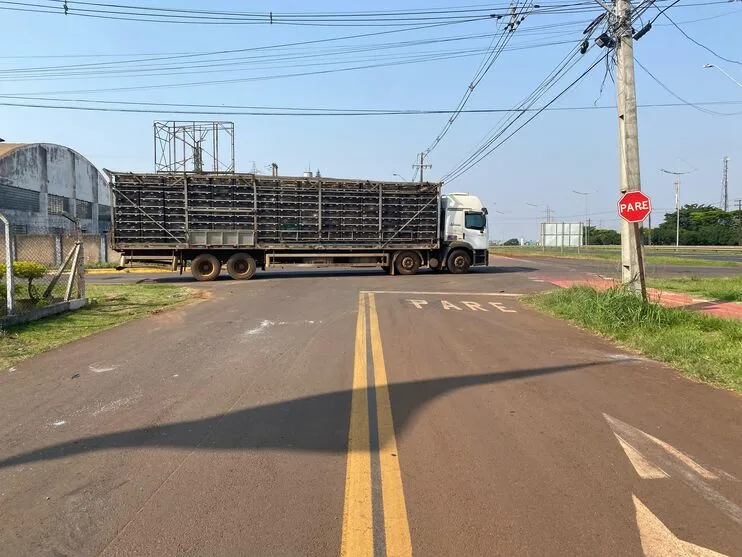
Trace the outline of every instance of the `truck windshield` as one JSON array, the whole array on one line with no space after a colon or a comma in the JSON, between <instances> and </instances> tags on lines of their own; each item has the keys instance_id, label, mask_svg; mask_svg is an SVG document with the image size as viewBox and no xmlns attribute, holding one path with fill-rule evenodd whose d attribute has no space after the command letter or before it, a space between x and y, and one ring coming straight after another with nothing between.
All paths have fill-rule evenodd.
<instances>
[{"instance_id":1,"label":"truck windshield","mask_svg":"<svg viewBox=\"0 0 742 557\"><path fill-rule=\"evenodd\" d=\"M477 230L483 230L486 226L486 216L481 212L465 212L465 228Z\"/></svg>"}]
</instances>

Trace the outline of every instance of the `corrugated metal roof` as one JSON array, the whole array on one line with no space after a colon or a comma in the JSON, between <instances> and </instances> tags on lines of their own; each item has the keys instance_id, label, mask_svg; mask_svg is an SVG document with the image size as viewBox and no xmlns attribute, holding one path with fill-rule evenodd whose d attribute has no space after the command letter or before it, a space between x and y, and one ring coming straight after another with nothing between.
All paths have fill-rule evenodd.
<instances>
[{"instance_id":1,"label":"corrugated metal roof","mask_svg":"<svg viewBox=\"0 0 742 557\"><path fill-rule=\"evenodd\" d=\"M8 143L2 142L4 143L0 143L0 157L1 157L16 149L23 147L30 144L20 143Z\"/></svg>"}]
</instances>

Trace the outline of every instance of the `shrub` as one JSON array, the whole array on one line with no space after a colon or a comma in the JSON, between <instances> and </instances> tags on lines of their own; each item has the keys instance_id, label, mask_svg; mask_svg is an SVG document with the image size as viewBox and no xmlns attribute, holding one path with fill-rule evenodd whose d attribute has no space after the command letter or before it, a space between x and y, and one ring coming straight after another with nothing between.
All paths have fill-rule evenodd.
<instances>
[{"instance_id":1,"label":"shrub","mask_svg":"<svg viewBox=\"0 0 742 557\"><path fill-rule=\"evenodd\" d=\"M13 272L14 276L28 281L28 291L29 297L32 301L36 301L40 297L37 290L33 285L33 281L46 275L47 270L46 266L40 263L33 261L17 261L13 263ZM6 271L6 264L0 264L0 277L4 279ZM3 292L7 295L4 287Z\"/></svg>"}]
</instances>

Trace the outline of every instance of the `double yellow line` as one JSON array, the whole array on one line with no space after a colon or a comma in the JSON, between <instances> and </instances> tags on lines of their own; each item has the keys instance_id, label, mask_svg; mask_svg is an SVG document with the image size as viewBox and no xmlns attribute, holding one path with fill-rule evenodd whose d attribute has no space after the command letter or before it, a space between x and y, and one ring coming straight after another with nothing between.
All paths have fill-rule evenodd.
<instances>
[{"instance_id":1,"label":"double yellow line","mask_svg":"<svg viewBox=\"0 0 742 557\"><path fill-rule=\"evenodd\" d=\"M347 557L373 556L383 542L387 557L410 556L412 552L409 528L391 409L387 378L374 293L360 293L356 328L353 385L348 445L341 551L341 555ZM372 374L369 374L369 343L370 347ZM373 484L378 481L381 489ZM372 439L372 430L377 434ZM381 495L374 497L375 491Z\"/></svg>"}]
</instances>

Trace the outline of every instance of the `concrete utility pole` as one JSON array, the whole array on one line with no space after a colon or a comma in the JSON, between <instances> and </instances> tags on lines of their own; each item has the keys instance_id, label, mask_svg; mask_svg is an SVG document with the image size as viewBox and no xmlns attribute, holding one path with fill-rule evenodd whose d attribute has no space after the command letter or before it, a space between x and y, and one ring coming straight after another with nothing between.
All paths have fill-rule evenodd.
<instances>
[{"instance_id":1,"label":"concrete utility pole","mask_svg":"<svg viewBox=\"0 0 742 557\"><path fill-rule=\"evenodd\" d=\"M725 212L729 211L728 200L728 167L729 157L725 156L723 159L722 180L722 207Z\"/></svg>"},{"instance_id":2,"label":"concrete utility pole","mask_svg":"<svg viewBox=\"0 0 742 557\"><path fill-rule=\"evenodd\" d=\"M639 156L638 129L634 67L631 5L628 0L615 0L616 33L617 95L620 169L620 192L641 191ZM622 282L637 292L646 300L646 290L644 264L639 223L630 223L621 219L621 254Z\"/></svg>"},{"instance_id":3,"label":"concrete utility pole","mask_svg":"<svg viewBox=\"0 0 742 557\"><path fill-rule=\"evenodd\" d=\"M739 229L739 234L738 245L742 247L742 199L736 199L738 213Z\"/></svg>"},{"instance_id":4,"label":"concrete utility pole","mask_svg":"<svg viewBox=\"0 0 742 557\"><path fill-rule=\"evenodd\" d=\"M420 161L418 164L414 164L412 168L419 168L420 172L420 184L423 184L424 180L423 179L424 169L427 168L432 168L432 164L425 164L424 161L425 153L421 151L420 156Z\"/></svg>"}]
</instances>

